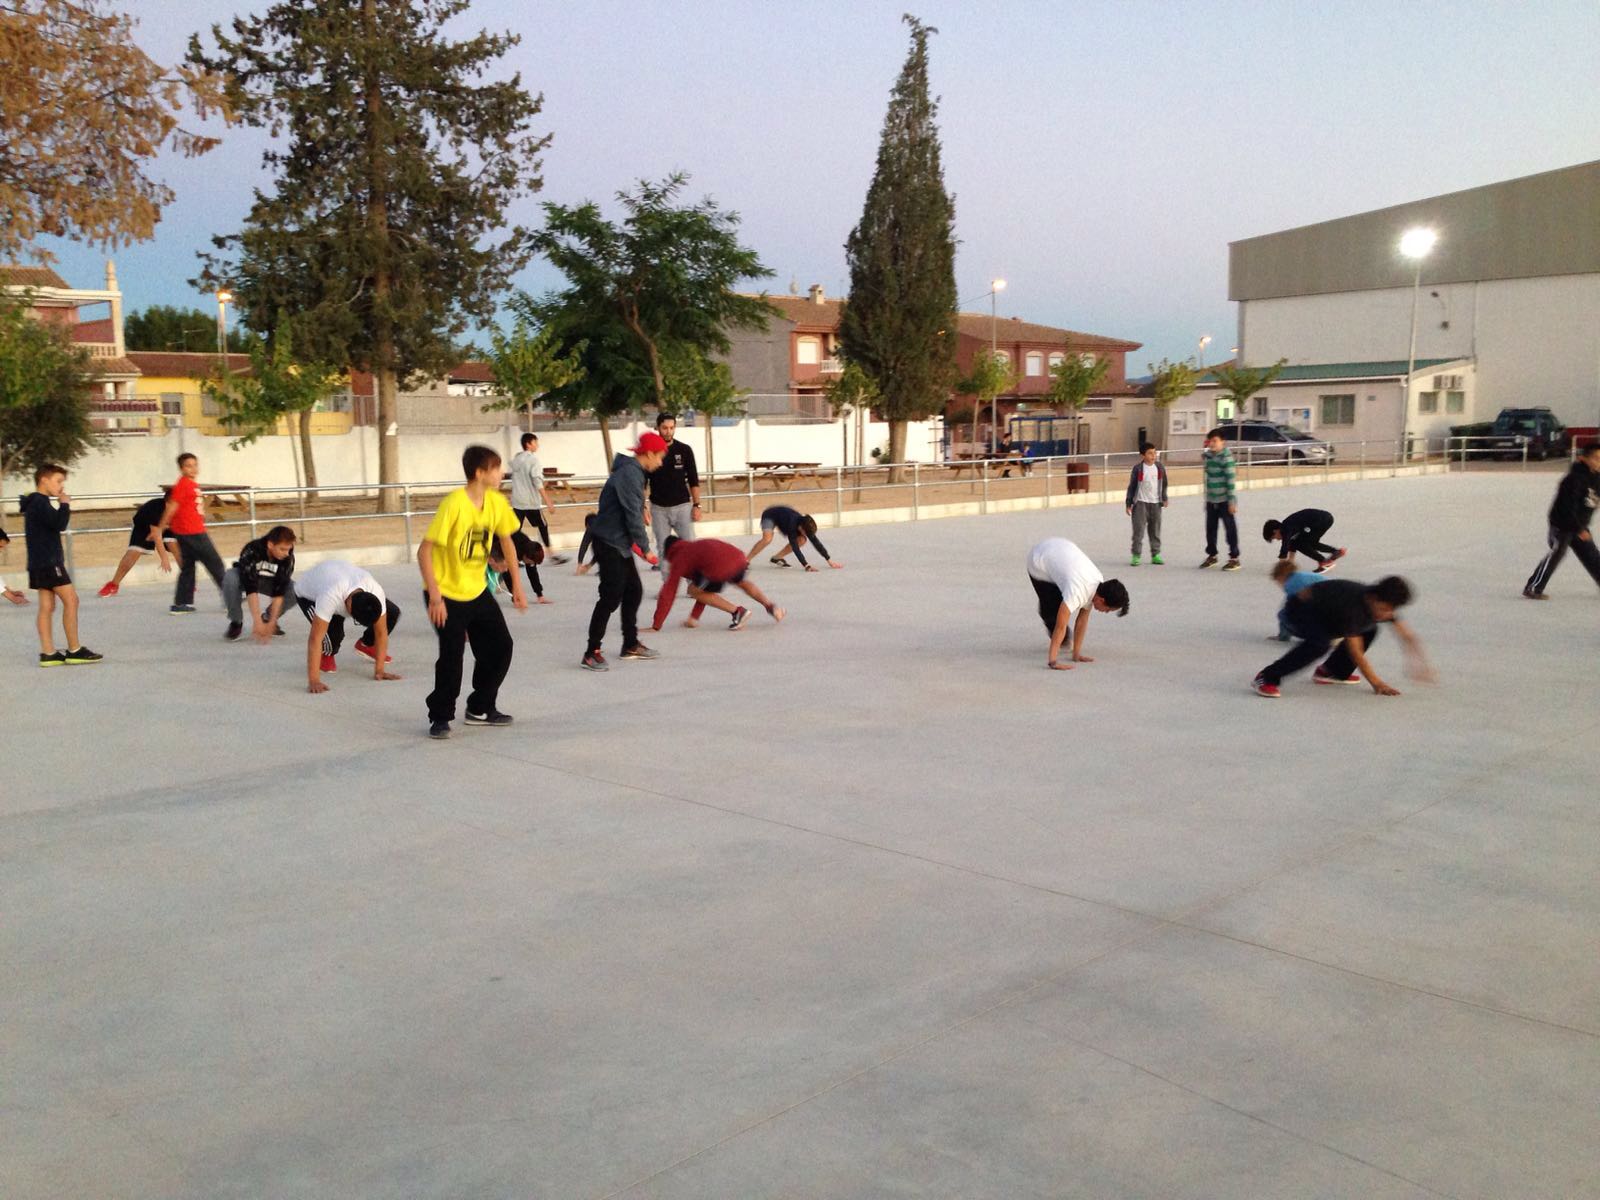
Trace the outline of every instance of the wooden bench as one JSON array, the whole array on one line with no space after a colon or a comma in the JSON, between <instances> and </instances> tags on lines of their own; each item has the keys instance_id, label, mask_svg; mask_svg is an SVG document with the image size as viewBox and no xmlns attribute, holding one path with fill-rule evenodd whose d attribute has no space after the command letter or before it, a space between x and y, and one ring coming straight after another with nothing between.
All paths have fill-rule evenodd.
<instances>
[{"instance_id":1,"label":"wooden bench","mask_svg":"<svg viewBox=\"0 0 1600 1200\"><path fill-rule=\"evenodd\" d=\"M212 498L219 504L226 505L231 504L244 510L249 504L248 495L251 489L250 485L208 483L202 485L200 490L205 497ZM163 482L156 485L156 491L164 494L170 491L172 484Z\"/></svg>"},{"instance_id":2,"label":"wooden bench","mask_svg":"<svg viewBox=\"0 0 1600 1200\"><path fill-rule=\"evenodd\" d=\"M820 488L819 462L766 461L764 462L749 462L747 465L757 478L769 480L773 483L776 490L789 490L797 478L808 475Z\"/></svg>"}]
</instances>

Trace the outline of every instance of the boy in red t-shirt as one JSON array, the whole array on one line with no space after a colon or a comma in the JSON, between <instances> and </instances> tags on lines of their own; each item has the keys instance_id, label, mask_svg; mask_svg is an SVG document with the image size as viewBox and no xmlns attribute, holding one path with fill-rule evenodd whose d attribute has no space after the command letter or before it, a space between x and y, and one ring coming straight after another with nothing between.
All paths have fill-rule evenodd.
<instances>
[{"instance_id":1,"label":"boy in red t-shirt","mask_svg":"<svg viewBox=\"0 0 1600 1200\"><path fill-rule=\"evenodd\" d=\"M163 572L171 572L172 562L163 539L168 532L181 548L179 572L170 613L177 615L195 613L196 564L203 565L221 593L223 589L224 567L221 557L206 532L203 494L197 481L200 468L197 455L185 452L177 457L180 476L170 491L160 522L152 536Z\"/></svg>"},{"instance_id":2,"label":"boy in red t-shirt","mask_svg":"<svg viewBox=\"0 0 1600 1200\"><path fill-rule=\"evenodd\" d=\"M732 605L718 594L728 584L734 584L767 610L776 622L786 615L756 585L745 578L748 565L745 553L732 544L713 538L686 540L668 536L664 544L664 552L671 572L659 595L652 628L660 631L676 598L680 581L687 580L689 594L696 602L685 625L694 628L707 605L732 615L730 630L736 631L742 628L749 614L745 607Z\"/></svg>"}]
</instances>

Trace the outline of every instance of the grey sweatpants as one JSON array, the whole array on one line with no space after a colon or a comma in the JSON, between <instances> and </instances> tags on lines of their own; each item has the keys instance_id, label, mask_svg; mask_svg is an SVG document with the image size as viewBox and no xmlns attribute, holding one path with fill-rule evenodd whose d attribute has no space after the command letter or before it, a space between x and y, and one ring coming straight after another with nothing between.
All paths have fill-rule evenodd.
<instances>
[{"instance_id":1,"label":"grey sweatpants","mask_svg":"<svg viewBox=\"0 0 1600 1200\"><path fill-rule=\"evenodd\" d=\"M657 554L664 561L665 557L664 542L669 535L674 535L683 540L695 540L694 524L692 518L693 503L670 506L663 506L652 503L651 508L652 528L656 543Z\"/></svg>"},{"instance_id":2,"label":"grey sweatpants","mask_svg":"<svg viewBox=\"0 0 1600 1200\"><path fill-rule=\"evenodd\" d=\"M222 591L229 622L243 624L245 619L242 584L239 571L236 567L229 567L223 576ZM295 607L297 600L292 581L286 584L280 614ZM271 599L263 596L261 607L263 619L270 610Z\"/></svg>"},{"instance_id":3,"label":"grey sweatpants","mask_svg":"<svg viewBox=\"0 0 1600 1200\"><path fill-rule=\"evenodd\" d=\"M1135 501L1133 505L1132 518L1132 554L1136 556L1141 554L1146 530L1148 529L1151 550L1153 554L1159 554L1161 549L1161 530L1162 510L1159 503Z\"/></svg>"}]
</instances>

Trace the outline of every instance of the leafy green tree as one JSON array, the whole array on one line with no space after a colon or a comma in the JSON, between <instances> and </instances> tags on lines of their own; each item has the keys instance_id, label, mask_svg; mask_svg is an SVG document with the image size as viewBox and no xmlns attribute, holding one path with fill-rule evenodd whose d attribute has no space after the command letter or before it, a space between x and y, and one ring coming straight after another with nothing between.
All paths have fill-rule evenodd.
<instances>
[{"instance_id":1,"label":"leafy green tree","mask_svg":"<svg viewBox=\"0 0 1600 1200\"><path fill-rule=\"evenodd\" d=\"M977 437L976 430L979 414L984 407L992 405L999 395L1016 387L1018 376L1004 356L983 351L975 357L971 373L956 384L956 393L972 398L970 442L977 453Z\"/></svg>"},{"instance_id":2,"label":"leafy green tree","mask_svg":"<svg viewBox=\"0 0 1600 1200\"><path fill-rule=\"evenodd\" d=\"M523 408L531 427L533 402L550 391L564 387L580 378L583 372L581 357L584 348L581 343L564 352L559 348L553 331L547 327L539 327L523 316L518 316L510 335L494 329L491 334L492 349L488 357L501 398L483 406L484 412Z\"/></svg>"},{"instance_id":3,"label":"leafy green tree","mask_svg":"<svg viewBox=\"0 0 1600 1200\"><path fill-rule=\"evenodd\" d=\"M1050 368L1051 380L1047 394L1050 403L1068 410L1069 415L1075 415L1086 399L1101 382L1109 370L1110 360L1093 355L1067 352L1061 361Z\"/></svg>"},{"instance_id":4,"label":"leafy green tree","mask_svg":"<svg viewBox=\"0 0 1600 1200\"><path fill-rule=\"evenodd\" d=\"M647 396L653 394L653 383L636 339L615 312L546 300L537 302L520 295L512 305L522 304L551 334L554 355L575 360L576 371L570 380L545 392L542 402L546 408L571 421L591 414L598 422L608 471L614 458L611 436L611 420L623 414L640 410Z\"/></svg>"},{"instance_id":5,"label":"leafy green tree","mask_svg":"<svg viewBox=\"0 0 1600 1200\"><path fill-rule=\"evenodd\" d=\"M1159 364L1148 364L1152 377L1152 389L1155 405L1159 408L1164 408L1194 392L1199 381L1200 374L1190 362L1184 361L1175 363L1163 358Z\"/></svg>"},{"instance_id":6,"label":"leafy green tree","mask_svg":"<svg viewBox=\"0 0 1600 1200\"><path fill-rule=\"evenodd\" d=\"M533 311L570 346L586 340L585 369L600 372L592 386L578 385L576 392L597 401L610 462L609 415L642 410L646 404L667 407L665 360L669 353L695 352L705 356L729 351L729 329L764 329L776 310L763 299L738 294L732 289L741 281L771 277L756 252L737 241L738 215L721 210L710 197L692 205L678 201L688 178L680 172L659 183L641 180L636 191L617 194L625 214L619 224L606 218L594 201L575 206L545 204L546 226L533 237L533 247L566 276L567 288L533 305Z\"/></svg>"},{"instance_id":7,"label":"leafy green tree","mask_svg":"<svg viewBox=\"0 0 1600 1200\"><path fill-rule=\"evenodd\" d=\"M223 413L223 422L234 435L231 447L250 444L265 434L275 432L281 418L296 425L307 488L316 489L318 482L310 432L311 414L315 406L340 390L345 378L342 368L332 364L296 359L291 323L282 317L270 341L254 340L249 349L251 365L247 372L233 372L224 362L202 385L203 392L216 401Z\"/></svg>"},{"instance_id":8,"label":"leafy green tree","mask_svg":"<svg viewBox=\"0 0 1600 1200\"><path fill-rule=\"evenodd\" d=\"M1242 418L1248 401L1278 378L1287 362L1286 358L1281 359L1272 365L1264 368L1251 368L1243 366L1227 366L1215 368L1210 373L1220 385L1219 401L1233 403L1235 417Z\"/></svg>"},{"instance_id":9,"label":"leafy green tree","mask_svg":"<svg viewBox=\"0 0 1600 1200\"><path fill-rule=\"evenodd\" d=\"M99 443L90 419L89 390L95 383L93 361L86 350L71 343L64 327L44 324L32 316L24 299L0 293L0 479L30 471L49 461L68 466Z\"/></svg>"},{"instance_id":10,"label":"leafy green tree","mask_svg":"<svg viewBox=\"0 0 1600 1200\"><path fill-rule=\"evenodd\" d=\"M878 389L871 377L858 365L846 358L842 372L827 385L826 399L834 415L844 421L853 415L856 420L856 501L861 499L862 472L865 456L865 423L872 410L880 400ZM848 428L844 434L846 452L843 460L848 464Z\"/></svg>"},{"instance_id":11,"label":"leafy green tree","mask_svg":"<svg viewBox=\"0 0 1600 1200\"><path fill-rule=\"evenodd\" d=\"M217 317L197 307L181 308L169 305L156 305L129 313L124 321L124 336L127 349L137 351L210 351L216 346ZM247 353L252 337L248 330L235 326L227 331L226 347L230 352Z\"/></svg>"},{"instance_id":12,"label":"leafy green tree","mask_svg":"<svg viewBox=\"0 0 1600 1200\"><path fill-rule=\"evenodd\" d=\"M524 90L520 78L485 80L519 39L509 34L452 35L470 0L276 0L262 13L212 27L213 53L191 39L189 62L227 78L226 99L241 121L276 135L263 160L274 176L268 191L259 191L240 232L214 240L218 251L203 256L202 282L227 282L250 328L266 334L280 310L289 314L310 358L369 370L375 378L380 428L379 481L398 482L397 393L401 381L417 373L441 374L454 364L453 343L471 325L492 320L497 295L531 255L526 230L506 223L510 203L540 189L540 155L550 140L530 131L543 101ZM399 494L385 489L379 507L391 511Z\"/></svg>"},{"instance_id":13,"label":"leafy green tree","mask_svg":"<svg viewBox=\"0 0 1600 1200\"><path fill-rule=\"evenodd\" d=\"M742 415L747 407L744 398L748 391L735 387L730 366L726 362L714 359L697 349L674 342L663 358L666 410L679 413L693 409L705 423L706 465L706 485L714 507L715 485L714 433L715 418Z\"/></svg>"},{"instance_id":14,"label":"leafy green tree","mask_svg":"<svg viewBox=\"0 0 1600 1200\"><path fill-rule=\"evenodd\" d=\"M103 0L0 0L0 61L4 61L4 79L0 81L0 261L16 260L27 253L44 262L54 257L32 243L41 236L61 236L108 248L149 239L173 192L145 174L150 161L167 149L191 157L213 149L218 140L182 128L179 115L186 106L202 117L222 106L218 80L191 69L170 70L153 61L133 40L134 18L110 10Z\"/></svg>"},{"instance_id":15,"label":"leafy green tree","mask_svg":"<svg viewBox=\"0 0 1600 1200\"><path fill-rule=\"evenodd\" d=\"M874 172L861 217L846 242L851 289L841 317L840 336L845 357L859 364L881 392L878 406L890 423L889 457L896 464L904 462L908 422L943 410L956 377L956 292L954 274L954 204L943 183L935 100L929 94L927 40L936 30L908 15L904 18L911 29L911 48L891 94Z\"/></svg>"}]
</instances>

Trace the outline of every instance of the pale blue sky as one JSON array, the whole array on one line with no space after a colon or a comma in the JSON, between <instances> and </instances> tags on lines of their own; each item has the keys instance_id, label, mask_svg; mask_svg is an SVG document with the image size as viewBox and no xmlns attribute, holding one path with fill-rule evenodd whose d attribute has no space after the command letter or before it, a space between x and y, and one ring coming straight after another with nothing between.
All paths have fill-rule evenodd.
<instances>
[{"instance_id":1,"label":"pale blue sky","mask_svg":"<svg viewBox=\"0 0 1600 1200\"><path fill-rule=\"evenodd\" d=\"M1146 343L1128 364L1138 374L1153 357L1193 355L1198 336L1211 333L1210 360L1225 356L1235 328L1225 289L1228 241L1600 157L1600 90L1593 86L1600 9L1592 0L1537 0L1533 3L1343 0L1314 3L991 0L985 4L923 0L910 7L940 31L930 47L949 187L956 194L960 297L981 297L996 274L1008 279L1000 312ZM639 177L689 171L694 188L744 216L744 235L776 273L772 290L818 282L835 295L846 281L842 244L860 212L888 92L906 51L905 0L810 4L476 0L471 23L524 32L510 63L546 101L542 126L556 135L544 165L545 191L518 215L536 224L538 200L606 199ZM129 305L205 302L185 284L209 235L235 229L259 177L261 135L233 130L222 148L199 161L165 160L157 170L179 193L152 241L116 255ZM156 57L177 58L194 23L265 5L137 0L141 41ZM98 280L103 254L61 246L61 270L76 282ZM537 264L520 281L539 292L557 281Z\"/></svg>"}]
</instances>

